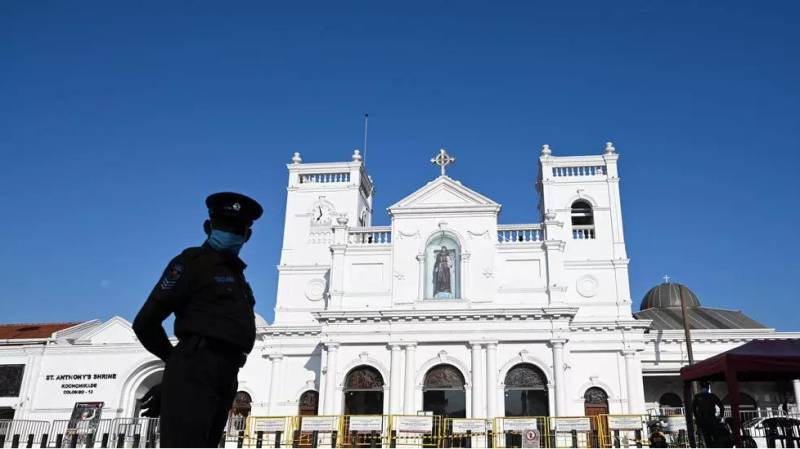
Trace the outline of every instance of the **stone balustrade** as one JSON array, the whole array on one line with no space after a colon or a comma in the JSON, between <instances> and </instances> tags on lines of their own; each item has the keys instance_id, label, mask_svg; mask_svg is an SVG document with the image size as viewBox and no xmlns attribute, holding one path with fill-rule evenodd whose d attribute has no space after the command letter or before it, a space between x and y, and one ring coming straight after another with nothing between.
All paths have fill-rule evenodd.
<instances>
[{"instance_id":1,"label":"stone balustrade","mask_svg":"<svg viewBox=\"0 0 800 449\"><path fill-rule=\"evenodd\" d=\"M382 226L380 227L362 227L352 228L349 230L348 241L349 244L365 245L383 245L390 244L392 240L391 226Z\"/></svg>"},{"instance_id":2,"label":"stone balustrade","mask_svg":"<svg viewBox=\"0 0 800 449\"><path fill-rule=\"evenodd\" d=\"M544 240L544 234L540 224L515 224L513 225L499 225L497 233L498 242L501 244L525 243L532 242L539 242Z\"/></svg>"},{"instance_id":3,"label":"stone balustrade","mask_svg":"<svg viewBox=\"0 0 800 449\"><path fill-rule=\"evenodd\" d=\"M333 172L331 173L320 173L300 174L300 184L321 183L346 183L350 182L350 172Z\"/></svg>"},{"instance_id":4,"label":"stone balustrade","mask_svg":"<svg viewBox=\"0 0 800 449\"><path fill-rule=\"evenodd\" d=\"M552 167L552 177L575 177L598 176L603 176L606 174L605 167L601 165L595 165L591 166L556 166Z\"/></svg>"},{"instance_id":5,"label":"stone balustrade","mask_svg":"<svg viewBox=\"0 0 800 449\"><path fill-rule=\"evenodd\" d=\"M573 225L572 228L573 240L580 240L595 239L595 229L593 225Z\"/></svg>"}]
</instances>

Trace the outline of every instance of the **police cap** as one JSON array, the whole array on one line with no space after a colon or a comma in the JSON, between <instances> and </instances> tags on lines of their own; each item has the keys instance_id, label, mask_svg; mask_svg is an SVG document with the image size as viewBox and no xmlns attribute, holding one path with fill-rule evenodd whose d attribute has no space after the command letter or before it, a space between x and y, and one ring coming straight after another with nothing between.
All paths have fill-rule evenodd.
<instances>
[{"instance_id":1,"label":"police cap","mask_svg":"<svg viewBox=\"0 0 800 449\"><path fill-rule=\"evenodd\" d=\"M219 215L229 217L247 223L251 223L259 218L263 212L263 208L253 199L242 194L230 192L219 192L208 196L206 200L206 205L208 208L209 216Z\"/></svg>"}]
</instances>

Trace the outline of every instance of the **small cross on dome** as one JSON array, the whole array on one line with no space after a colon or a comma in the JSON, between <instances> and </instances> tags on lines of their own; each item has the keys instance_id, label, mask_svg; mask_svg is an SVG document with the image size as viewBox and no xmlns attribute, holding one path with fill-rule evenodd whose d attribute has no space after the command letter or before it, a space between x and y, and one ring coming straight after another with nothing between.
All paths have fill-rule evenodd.
<instances>
[{"instance_id":1,"label":"small cross on dome","mask_svg":"<svg viewBox=\"0 0 800 449\"><path fill-rule=\"evenodd\" d=\"M670 283L671 277L668 275L664 275L662 279L664 280L664 283Z\"/></svg>"},{"instance_id":2,"label":"small cross on dome","mask_svg":"<svg viewBox=\"0 0 800 449\"><path fill-rule=\"evenodd\" d=\"M438 155L431 159L431 163L435 164L440 166L441 172L441 176L445 176L446 169L447 165L455 162L456 158L449 155L445 149L441 148Z\"/></svg>"}]
</instances>

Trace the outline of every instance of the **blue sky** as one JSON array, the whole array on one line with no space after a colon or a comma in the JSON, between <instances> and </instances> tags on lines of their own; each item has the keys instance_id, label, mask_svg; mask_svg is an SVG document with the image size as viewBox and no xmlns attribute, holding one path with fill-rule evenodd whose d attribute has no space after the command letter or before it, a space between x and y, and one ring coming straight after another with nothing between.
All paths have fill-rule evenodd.
<instances>
[{"instance_id":1,"label":"blue sky","mask_svg":"<svg viewBox=\"0 0 800 449\"><path fill-rule=\"evenodd\" d=\"M796 2L418 2L286 2L52 2L8 1L0 3L0 196L3 242L0 246L0 322L39 322L134 316L168 260L184 247L201 243L205 195L218 190L238 190L256 197L267 209L242 253L258 301L257 311L272 320L282 233L287 163L295 150L307 161L346 160L362 140L362 113L370 112L369 168L377 186L375 224L389 224L385 208L438 175L428 160L443 144L459 159L450 175L502 204L501 223L536 222L535 166L542 143L550 144L556 155L600 154L606 140L613 140L620 154L621 188L634 305L666 273L694 289L705 306L741 309L766 324L782 330L800 330L797 320L798 224L800 101L800 4Z\"/></svg>"}]
</instances>

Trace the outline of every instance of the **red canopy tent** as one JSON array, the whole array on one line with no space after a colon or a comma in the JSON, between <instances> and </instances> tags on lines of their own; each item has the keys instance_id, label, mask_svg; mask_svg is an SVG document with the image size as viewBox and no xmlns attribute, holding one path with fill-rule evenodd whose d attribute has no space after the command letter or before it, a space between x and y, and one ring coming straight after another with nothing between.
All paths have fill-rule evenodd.
<instances>
[{"instance_id":1,"label":"red canopy tent","mask_svg":"<svg viewBox=\"0 0 800 449\"><path fill-rule=\"evenodd\" d=\"M756 340L681 369L680 374L684 384L684 404L686 404L686 414L690 445L696 447L692 414L692 396L691 381L726 381L730 398L734 440L736 447L741 447L740 389L739 391L739 381L767 381L800 379L800 339L787 339L785 340Z\"/></svg>"}]
</instances>

